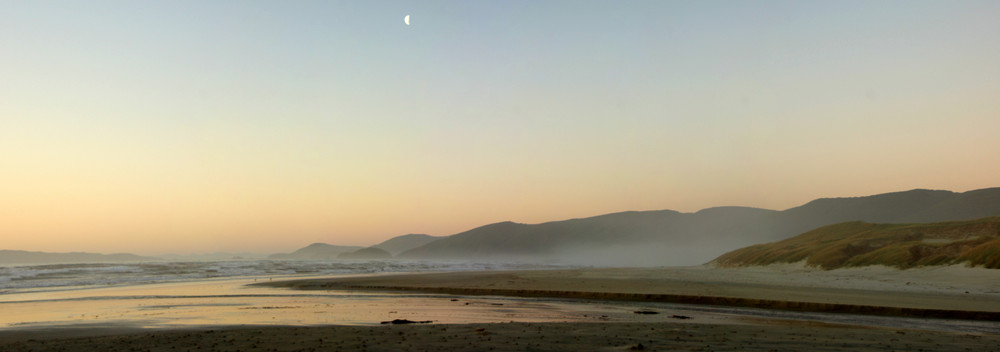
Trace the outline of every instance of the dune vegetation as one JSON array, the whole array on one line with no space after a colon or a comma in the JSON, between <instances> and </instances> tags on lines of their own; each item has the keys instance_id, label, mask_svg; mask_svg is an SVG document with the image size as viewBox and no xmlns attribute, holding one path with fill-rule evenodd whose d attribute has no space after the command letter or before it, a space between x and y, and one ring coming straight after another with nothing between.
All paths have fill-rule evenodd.
<instances>
[{"instance_id":1,"label":"dune vegetation","mask_svg":"<svg viewBox=\"0 0 1000 352\"><path fill-rule=\"evenodd\" d=\"M711 262L722 267L752 266L805 261L806 265L828 270L846 267L856 267L874 265L884 265L903 269L921 266L963 264L1000 270L1000 217L989 217L975 220L916 224L878 224L862 222L848 222L822 227L782 241L751 246L726 253Z\"/></svg>"}]
</instances>

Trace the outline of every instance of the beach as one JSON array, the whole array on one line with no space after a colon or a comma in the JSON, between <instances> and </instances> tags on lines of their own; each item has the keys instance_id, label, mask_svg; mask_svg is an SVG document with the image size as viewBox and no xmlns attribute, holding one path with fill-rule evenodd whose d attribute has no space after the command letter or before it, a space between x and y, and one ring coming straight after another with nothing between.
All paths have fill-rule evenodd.
<instances>
[{"instance_id":1,"label":"beach","mask_svg":"<svg viewBox=\"0 0 1000 352\"><path fill-rule=\"evenodd\" d=\"M115 319L71 320L32 324L10 324L0 331L0 351L80 350L135 351L374 351L673 350L696 351L725 350L760 350L873 351L877 350L988 351L1000 347L1000 323L995 318L1000 311L1000 272L960 267L901 270L878 267L820 271L795 265L765 267L729 269L706 266L666 268L599 268L364 275L300 278L259 282L243 279L220 283L174 284L158 287L110 288L100 300L58 300L49 292L47 301L6 303L3 307L50 307L54 303L103 305L89 308L109 310L108 305L147 304L141 301L115 302L124 289L141 290L142 295L169 291L174 306L160 304L149 309L119 309ZM162 319L143 327L140 314L154 313ZM428 324L379 324L396 319L432 322ZM699 304L686 304L692 298L701 300Z\"/></svg>"}]
</instances>

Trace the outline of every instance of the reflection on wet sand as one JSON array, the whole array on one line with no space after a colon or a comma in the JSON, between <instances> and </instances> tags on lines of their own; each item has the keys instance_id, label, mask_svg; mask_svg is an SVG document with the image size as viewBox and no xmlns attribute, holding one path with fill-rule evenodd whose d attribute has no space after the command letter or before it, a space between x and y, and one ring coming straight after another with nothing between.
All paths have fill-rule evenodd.
<instances>
[{"instance_id":1,"label":"reflection on wet sand","mask_svg":"<svg viewBox=\"0 0 1000 352\"><path fill-rule=\"evenodd\" d=\"M394 319L431 320L437 323L535 322L636 321L631 307L623 304L596 304L592 302L494 297L458 297L445 295L352 291L302 291L246 285L254 280L235 279L221 281L178 283L32 293L11 294L0 297L0 305L5 313L0 316L0 327L19 328L104 324L113 324L143 328L162 328L223 325L368 325ZM726 320L720 316L705 317L705 321ZM644 317L649 321L658 317Z\"/></svg>"}]
</instances>

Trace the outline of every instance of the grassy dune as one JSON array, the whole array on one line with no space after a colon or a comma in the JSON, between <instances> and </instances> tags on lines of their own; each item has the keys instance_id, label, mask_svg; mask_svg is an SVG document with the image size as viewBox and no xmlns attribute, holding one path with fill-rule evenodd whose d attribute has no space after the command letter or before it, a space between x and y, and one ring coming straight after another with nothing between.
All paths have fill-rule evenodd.
<instances>
[{"instance_id":1,"label":"grassy dune","mask_svg":"<svg viewBox=\"0 0 1000 352\"><path fill-rule=\"evenodd\" d=\"M725 254L714 260L714 264L725 267L751 266L805 261L807 265L828 270L837 268L876 265L884 265L903 269L919 266L966 263L970 265L996 269L1000 268L1000 217L990 217L976 220L919 224L876 224L861 222L850 222L822 227L782 241L743 248Z\"/></svg>"}]
</instances>

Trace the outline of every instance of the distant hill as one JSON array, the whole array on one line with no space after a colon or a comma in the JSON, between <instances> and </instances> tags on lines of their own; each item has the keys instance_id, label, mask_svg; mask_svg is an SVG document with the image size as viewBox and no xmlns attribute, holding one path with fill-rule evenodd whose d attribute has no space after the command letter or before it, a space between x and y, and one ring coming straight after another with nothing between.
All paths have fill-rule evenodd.
<instances>
[{"instance_id":1,"label":"distant hill","mask_svg":"<svg viewBox=\"0 0 1000 352\"><path fill-rule=\"evenodd\" d=\"M387 251L393 255L395 255L408 250L419 247L442 238L438 236L432 236L424 234L408 234L395 237L373 246Z\"/></svg>"},{"instance_id":2,"label":"distant hill","mask_svg":"<svg viewBox=\"0 0 1000 352\"><path fill-rule=\"evenodd\" d=\"M858 266L881 265L903 268L928 265L947 265L965 262L975 266L981 265L989 268L1000 269L1000 216L968 221L928 223L920 224L877 224L855 221L822 227L779 242L751 246L724 254L711 263L726 267L765 265L776 263L790 263L805 261L806 265L829 269Z\"/></svg>"},{"instance_id":3,"label":"distant hill","mask_svg":"<svg viewBox=\"0 0 1000 352\"><path fill-rule=\"evenodd\" d=\"M352 252L364 248L359 246L340 246L321 243L315 243L290 253L282 254L275 254L268 256L269 259L292 260L321 260L336 259L342 253Z\"/></svg>"},{"instance_id":4,"label":"distant hill","mask_svg":"<svg viewBox=\"0 0 1000 352\"><path fill-rule=\"evenodd\" d=\"M414 259L468 259L535 260L602 265L688 265L704 263L728 251L749 245L785 239L822 226L849 221L862 221L880 223L914 223L972 219L1000 215L1000 187L960 193L920 189L862 197L817 199L801 206L782 211L740 207L709 208L695 213L681 213L669 210L616 213L593 217L528 225L509 222L491 224L443 238L401 253L396 257Z\"/></svg>"},{"instance_id":5,"label":"distant hill","mask_svg":"<svg viewBox=\"0 0 1000 352\"><path fill-rule=\"evenodd\" d=\"M902 192L896 192L864 197L844 198L825 198L812 201L804 205L781 212L775 216L774 226L777 233L796 235L820 226L852 221L861 221L879 223L923 223L974 219L1000 215L1000 188L989 188L961 193L946 191L920 189Z\"/></svg>"},{"instance_id":6,"label":"distant hill","mask_svg":"<svg viewBox=\"0 0 1000 352\"><path fill-rule=\"evenodd\" d=\"M710 208L691 215L670 210L616 213L588 218L551 222L533 225L505 222L487 225L432 242L424 246L402 253L396 257L414 259L442 258L453 259L514 260L547 261L617 266L650 265L681 265L708 260L723 252L718 250L719 243L729 243L746 245L753 244L757 236L746 232L748 223L760 228L759 222L775 211L742 207Z\"/></svg>"},{"instance_id":7,"label":"distant hill","mask_svg":"<svg viewBox=\"0 0 1000 352\"><path fill-rule=\"evenodd\" d=\"M341 253L338 255L338 259L385 259L392 258L392 254L385 250L380 248L374 247L367 247L354 251Z\"/></svg>"},{"instance_id":8,"label":"distant hill","mask_svg":"<svg viewBox=\"0 0 1000 352\"><path fill-rule=\"evenodd\" d=\"M79 252L61 253L38 252L15 250L0 250L0 264L44 264L67 263L94 263L156 261L161 259L152 257L147 257L124 253L112 254L103 254Z\"/></svg>"}]
</instances>

